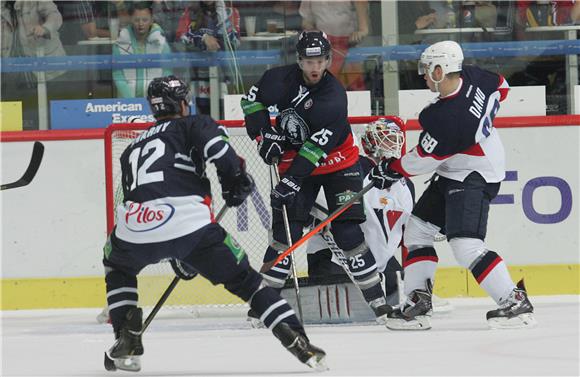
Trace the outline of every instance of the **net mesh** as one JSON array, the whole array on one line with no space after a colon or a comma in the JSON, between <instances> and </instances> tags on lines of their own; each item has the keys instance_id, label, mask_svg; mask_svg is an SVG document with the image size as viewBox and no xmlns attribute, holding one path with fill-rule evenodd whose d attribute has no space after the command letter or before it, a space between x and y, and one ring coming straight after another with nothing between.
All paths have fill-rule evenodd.
<instances>
[{"instance_id":1,"label":"net mesh","mask_svg":"<svg viewBox=\"0 0 580 377\"><path fill-rule=\"evenodd\" d=\"M269 166L263 163L256 150L256 143L248 138L244 128L237 127L229 127L230 142L238 154L246 160L247 171L252 175L256 183L256 189L240 207L228 209L220 223L244 248L252 266L257 270L262 266L262 258L270 240L271 214L269 197L274 176ZM176 309L184 310L195 315L206 312L227 314L227 312L238 313L247 307L241 300L227 291L221 286L214 286L205 279L199 277L189 281L181 281L167 300L166 306ZM121 171L119 158L129 143L145 130L148 125L138 124L116 124L107 129L106 149L110 156L106 164L107 178L107 190L111 191L107 204L109 222L114 221L114 209L124 201L121 183ZM138 276L138 285L140 306L153 306L175 276L168 261L146 267ZM213 210L216 215L224 204L214 165L208 163L208 176L211 182L213 191ZM307 275L306 252L299 248L294 254L298 277ZM350 119L358 143L368 119L362 121Z\"/></svg>"}]
</instances>

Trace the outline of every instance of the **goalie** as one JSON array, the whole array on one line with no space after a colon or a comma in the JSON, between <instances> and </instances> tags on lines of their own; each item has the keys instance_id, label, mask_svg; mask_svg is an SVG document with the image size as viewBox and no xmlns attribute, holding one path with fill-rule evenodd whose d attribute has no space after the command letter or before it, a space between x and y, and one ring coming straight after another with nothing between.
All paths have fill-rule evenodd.
<instances>
[{"instance_id":1,"label":"goalie","mask_svg":"<svg viewBox=\"0 0 580 377\"><path fill-rule=\"evenodd\" d=\"M387 189L372 188L364 197L366 220L361 226L367 243L377 262L377 269L381 274L383 286L388 304L394 307L404 300L403 281L397 277L397 271L403 271L395 256L398 247L403 247L402 242L405 225L413 209L415 194L413 183L407 178L402 178ZM360 158L366 185L370 182L368 174L373 167L383 159L400 158L406 137L401 129L402 119L388 116L377 120L367 126L360 142L365 153ZM326 228L311 239L307 245L308 275L312 281L322 283L340 281L348 282L349 278L345 272L344 262L356 264L356 260L346 260L334 243L330 232ZM323 195L319 195L311 214L314 218L314 226L329 215ZM452 310L451 304L446 300L433 296L434 310L442 313ZM403 260L406 253L404 248Z\"/></svg>"},{"instance_id":2,"label":"goalie","mask_svg":"<svg viewBox=\"0 0 580 377\"><path fill-rule=\"evenodd\" d=\"M412 182L407 179L401 179L388 189L382 190L374 188L364 195L364 202L366 220L361 226L367 243L376 261L378 271L381 273L388 304L395 307L399 302L398 287L396 271L400 271L401 267L394 256L395 252L401 244L404 226L412 210L414 201L414 188ZM402 121L397 117L385 117L377 120L367 126L360 142L365 154L360 156L365 185L369 183L368 172L383 158L400 158L405 139L404 133L401 129ZM308 271L309 277L320 277L332 275L345 275L344 263L356 264L358 260L352 258L345 260L341 250L332 251L334 247L331 233L326 228L323 233L315 236L309 241L307 249L308 257ZM323 194L319 196L311 213L315 220L321 220L328 216L328 212Z\"/></svg>"}]
</instances>

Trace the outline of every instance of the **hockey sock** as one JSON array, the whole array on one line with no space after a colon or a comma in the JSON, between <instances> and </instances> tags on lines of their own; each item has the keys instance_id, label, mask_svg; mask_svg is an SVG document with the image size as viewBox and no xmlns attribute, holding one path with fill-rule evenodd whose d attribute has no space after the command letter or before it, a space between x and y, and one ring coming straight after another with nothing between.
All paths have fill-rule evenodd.
<instances>
[{"instance_id":1,"label":"hockey sock","mask_svg":"<svg viewBox=\"0 0 580 377\"><path fill-rule=\"evenodd\" d=\"M269 286L279 289L282 289L288 276L290 272L290 261L289 257L287 257L279 263L274 266L270 269L266 271L261 271L264 278ZM268 261L273 260L277 257L281 250L276 250L278 249L285 250L284 245L274 242L274 245L268 247L264 257L264 262ZM274 248L273 246L278 246L279 245L281 246Z\"/></svg>"},{"instance_id":2,"label":"hockey sock","mask_svg":"<svg viewBox=\"0 0 580 377\"><path fill-rule=\"evenodd\" d=\"M380 284L380 276L379 276L375 259L373 255L363 242L359 247L359 253L356 249L345 252L348 257L348 267L355 281L361 290L366 301L369 302L374 300L380 297L384 297L384 293Z\"/></svg>"},{"instance_id":3,"label":"hockey sock","mask_svg":"<svg viewBox=\"0 0 580 377\"><path fill-rule=\"evenodd\" d=\"M108 309L115 334L118 334L126 319L126 313L131 309L137 307L138 301L137 280L136 276L127 274L118 270L107 267L106 270L108 270L105 278L106 284Z\"/></svg>"},{"instance_id":4,"label":"hockey sock","mask_svg":"<svg viewBox=\"0 0 580 377\"><path fill-rule=\"evenodd\" d=\"M367 289L360 289L366 302L369 303L377 299L385 296L385 294L379 282L373 286Z\"/></svg>"},{"instance_id":5,"label":"hockey sock","mask_svg":"<svg viewBox=\"0 0 580 377\"><path fill-rule=\"evenodd\" d=\"M290 306L274 289L266 286L257 291L252 298L250 302L250 306L257 314L259 318L268 329L272 330L278 323L282 322L286 323L294 330L305 336L305 332L294 311Z\"/></svg>"},{"instance_id":6,"label":"hockey sock","mask_svg":"<svg viewBox=\"0 0 580 377\"><path fill-rule=\"evenodd\" d=\"M474 277L479 284L498 304L502 301L506 299L516 286L511 279L506 264L498 254L490 250L487 250L469 267Z\"/></svg>"},{"instance_id":7,"label":"hockey sock","mask_svg":"<svg viewBox=\"0 0 580 377\"><path fill-rule=\"evenodd\" d=\"M409 252L403 264L405 277L404 284L405 295L409 295L414 290L420 289L421 290L425 289L425 282L428 280L434 281L434 277L438 259L437 255L433 247L422 247L409 251Z\"/></svg>"}]
</instances>

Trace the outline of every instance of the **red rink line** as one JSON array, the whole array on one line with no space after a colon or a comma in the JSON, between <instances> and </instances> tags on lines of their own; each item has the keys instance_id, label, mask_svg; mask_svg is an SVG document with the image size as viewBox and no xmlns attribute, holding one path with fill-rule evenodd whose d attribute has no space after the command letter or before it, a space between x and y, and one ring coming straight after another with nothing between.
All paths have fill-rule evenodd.
<instances>
[{"instance_id":1,"label":"red rink line","mask_svg":"<svg viewBox=\"0 0 580 377\"><path fill-rule=\"evenodd\" d=\"M0 132L0 142L45 141L72 140L97 139L104 139L105 128L98 128L96 129L60 130L34 131L14 131ZM494 127L499 128L543 127L558 126L580 126L580 115L555 115L551 116L508 117L499 117L494 120ZM349 117L350 121L354 123L367 123L376 120L377 116L370 117ZM243 127L243 121L239 120L223 120L218 122L229 127ZM415 118L407 121L406 126L406 130L420 130L419 123ZM145 128L150 125L147 123L131 123L131 127Z\"/></svg>"}]
</instances>

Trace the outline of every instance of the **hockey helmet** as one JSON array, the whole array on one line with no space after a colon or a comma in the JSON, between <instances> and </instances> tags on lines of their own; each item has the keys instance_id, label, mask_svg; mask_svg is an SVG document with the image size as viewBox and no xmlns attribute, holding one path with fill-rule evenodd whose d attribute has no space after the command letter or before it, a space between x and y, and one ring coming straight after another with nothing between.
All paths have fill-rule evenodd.
<instances>
[{"instance_id":1,"label":"hockey helmet","mask_svg":"<svg viewBox=\"0 0 580 377\"><path fill-rule=\"evenodd\" d=\"M181 80L173 75L153 79L148 87L147 95L147 99L150 105L152 112L155 117L177 114L181 113L181 103L184 101L189 104L191 100L189 87Z\"/></svg>"},{"instance_id":2,"label":"hockey helmet","mask_svg":"<svg viewBox=\"0 0 580 377\"><path fill-rule=\"evenodd\" d=\"M296 47L298 60L304 58L325 56L328 60L330 57L331 49L331 45L325 32L319 31L303 31L300 35Z\"/></svg>"},{"instance_id":3,"label":"hockey helmet","mask_svg":"<svg viewBox=\"0 0 580 377\"><path fill-rule=\"evenodd\" d=\"M368 156L375 159L390 158L400 158L405 139L404 133L396 122L390 119L384 118L380 118L366 126L364 133L361 138L361 142L363 149Z\"/></svg>"},{"instance_id":4,"label":"hockey helmet","mask_svg":"<svg viewBox=\"0 0 580 377\"><path fill-rule=\"evenodd\" d=\"M427 71L431 78L436 66L441 66L444 75L449 73L461 71L464 58L463 52L460 45L454 41L441 41L427 47L421 55L418 67L418 71L419 75L424 75Z\"/></svg>"}]
</instances>

